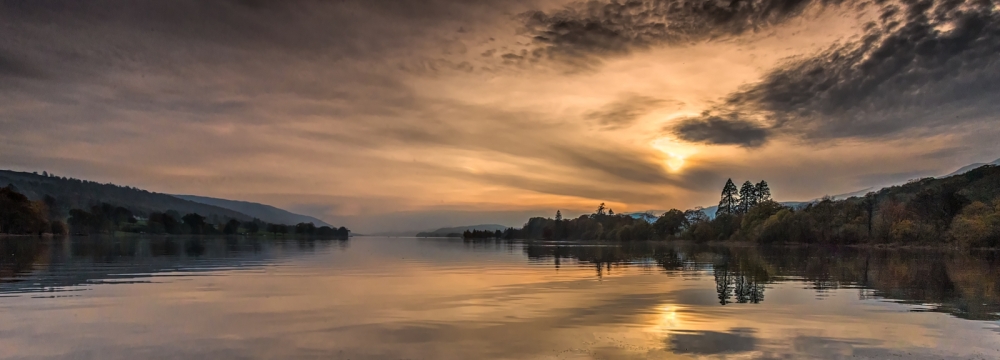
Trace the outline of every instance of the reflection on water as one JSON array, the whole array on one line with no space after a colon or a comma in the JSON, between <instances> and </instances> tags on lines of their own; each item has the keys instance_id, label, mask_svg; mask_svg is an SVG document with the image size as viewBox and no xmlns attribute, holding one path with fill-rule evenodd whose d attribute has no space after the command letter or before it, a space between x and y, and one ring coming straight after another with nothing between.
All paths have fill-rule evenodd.
<instances>
[{"instance_id":1,"label":"reflection on water","mask_svg":"<svg viewBox=\"0 0 1000 360\"><path fill-rule=\"evenodd\" d=\"M282 252L294 252L315 251L317 247L338 246L341 250L347 246L347 241L320 241L312 239L281 239L270 241L257 238L233 237L204 238L196 237L126 237L120 238L102 237L86 238L59 238L42 240L31 238L14 238L0 239L0 296L22 293L81 290L73 287L90 284L114 282L149 282L148 278L176 273L192 273L230 269L245 269L265 265Z\"/></svg>"},{"instance_id":2,"label":"reflection on water","mask_svg":"<svg viewBox=\"0 0 1000 360\"><path fill-rule=\"evenodd\" d=\"M784 247L712 246L683 243L625 243L620 246L560 246L556 243L529 244L523 248L530 259L552 259L557 269L564 260L593 264L598 277L614 268L655 264L666 272L700 269L713 273L720 304L737 303L758 303L763 301L767 283L798 282L815 291L818 296L835 289L854 288L860 298L885 298L922 306L920 310L945 312L961 318L980 320L1000 320L1000 274L997 270L1000 254L993 251L962 251L839 248L825 247Z\"/></svg>"},{"instance_id":3,"label":"reflection on water","mask_svg":"<svg viewBox=\"0 0 1000 360\"><path fill-rule=\"evenodd\" d=\"M996 252L968 252L805 247L712 246L684 243L644 242L608 244L360 238L344 241L308 239L131 237L127 238L0 239L0 349L0 358L63 358L88 359L180 358L507 359L839 358L1000 358L1000 278Z\"/></svg>"}]
</instances>

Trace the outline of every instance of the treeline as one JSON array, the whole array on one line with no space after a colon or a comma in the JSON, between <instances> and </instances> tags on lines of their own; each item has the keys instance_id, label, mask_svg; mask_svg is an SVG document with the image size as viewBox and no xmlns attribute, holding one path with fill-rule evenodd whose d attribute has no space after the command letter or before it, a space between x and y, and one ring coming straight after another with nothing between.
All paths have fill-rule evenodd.
<instances>
[{"instance_id":1,"label":"treeline","mask_svg":"<svg viewBox=\"0 0 1000 360\"><path fill-rule=\"evenodd\" d=\"M520 229L508 229L502 234L505 239L590 240L624 241L681 239L699 241L747 241L761 243L809 243L846 245L857 244L950 245L966 247L1000 247L1000 167L988 165L966 173L942 179L927 178L844 200L824 199L799 208L785 206L770 199L770 191L765 181L754 184L748 181L739 190L731 180L725 184L716 216L712 219L700 210L681 211L673 209L664 213L653 223L607 212L603 204L592 214L566 220L557 212L556 218L532 218Z\"/></svg>"},{"instance_id":2,"label":"treeline","mask_svg":"<svg viewBox=\"0 0 1000 360\"><path fill-rule=\"evenodd\" d=\"M462 233L462 239L499 239L503 238L503 233L499 230L494 231L484 230L467 230Z\"/></svg>"},{"instance_id":3,"label":"treeline","mask_svg":"<svg viewBox=\"0 0 1000 360\"><path fill-rule=\"evenodd\" d=\"M23 235L39 235L47 233L62 235L68 234L77 235L112 234L117 232L159 234L226 235L270 233L274 235L291 234L334 238L347 240L350 235L349 230L344 227L334 228L328 226L318 227L311 223L302 223L295 225L274 224L255 219L248 221L214 216L210 218L194 213L182 215L174 210L163 212L152 212L146 217L138 216L127 208L106 203L92 206L88 209L71 208L64 222L60 214L60 205L56 199L47 195L40 201L32 201L9 186L0 189L0 233Z\"/></svg>"}]
</instances>

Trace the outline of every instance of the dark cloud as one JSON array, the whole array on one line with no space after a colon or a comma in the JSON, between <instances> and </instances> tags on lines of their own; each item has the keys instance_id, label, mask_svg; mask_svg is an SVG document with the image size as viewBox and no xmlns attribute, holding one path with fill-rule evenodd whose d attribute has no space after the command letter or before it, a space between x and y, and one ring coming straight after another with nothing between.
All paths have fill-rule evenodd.
<instances>
[{"instance_id":1,"label":"dark cloud","mask_svg":"<svg viewBox=\"0 0 1000 360\"><path fill-rule=\"evenodd\" d=\"M610 176L619 180L625 180L637 183L652 184L672 182L662 165L653 162L643 157L643 154L620 149L584 148L579 149L573 148L559 148L557 153L553 154L557 160L569 166L576 167L583 170L593 170L606 176Z\"/></svg>"},{"instance_id":2,"label":"dark cloud","mask_svg":"<svg viewBox=\"0 0 1000 360\"><path fill-rule=\"evenodd\" d=\"M19 78L37 79L45 77L43 71L30 64L30 63L14 57L15 56L0 49L0 78L8 77Z\"/></svg>"},{"instance_id":3,"label":"dark cloud","mask_svg":"<svg viewBox=\"0 0 1000 360\"><path fill-rule=\"evenodd\" d=\"M671 335L667 341L673 353L682 354L711 355L718 354L748 352L755 350L757 346L757 340L752 329L733 329L729 332L701 331L679 332Z\"/></svg>"},{"instance_id":4,"label":"dark cloud","mask_svg":"<svg viewBox=\"0 0 1000 360\"><path fill-rule=\"evenodd\" d=\"M707 114L701 117L683 119L667 129L684 141L721 145L737 145L745 147L756 147L765 143L769 135L769 130L754 122L743 120L736 117L724 118Z\"/></svg>"},{"instance_id":5,"label":"dark cloud","mask_svg":"<svg viewBox=\"0 0 1000 360\"><path fill-rule=\"evenodd\" d=\"M533 37L535 43L549 56L573 62L580 62L580 58L616 56L658 45L674 45L738 35L763 29L800 15L811 4L836 4L839 0L743 0L725 1L703 0L618 0L610 2L589 1L574 3L560 10L552 12L536 11L522 14L526 32Z\"/></svg>"},{"instance_id":6,"label":"dark cloud","mask_svg":"<svg viewBox=\"0 0 1000 360\"><path fill-rule=\"evenodd\" d=\"M635 94L624 96L618 100L611 103L607 104L598 110L590 112L585 115L587 119L595 121L600 125L608 129L618 129L625 128L633 124L637 119L664 104L663 100L645 96L636 95Z\"/></svg>"},{"instance_id":7,"label":"dark cloud","mask_svg":"<svg viewBox=\"0 0 1000 360\"><path fill-rule=\"evenodd\" d=\"M781 131L810 139L861 138L891 137L913 131L934 134L941 129L973 122L996 122L996 114L1000 109L1000 16L993 1L922 0L888 5L880 9L880 21L868 25L869 30L859 40L834 46L815 55L789 62L769 73L763 80L727 97L715 112L730 117L752 118L769 123Z\"/></svg>"}]
</instances>

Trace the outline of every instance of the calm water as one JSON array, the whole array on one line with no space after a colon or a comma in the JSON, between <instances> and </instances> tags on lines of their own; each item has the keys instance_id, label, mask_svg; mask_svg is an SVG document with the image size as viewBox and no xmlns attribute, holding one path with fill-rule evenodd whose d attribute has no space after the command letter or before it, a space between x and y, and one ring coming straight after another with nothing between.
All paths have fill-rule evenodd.
<instances>
[{"instance_id":1,"label":"calm water","mask_svg":"<svg viewBox=\"0 0 1000 360\"><path fill-rule=\"evenodd\" d=\"M798 358L1000 359L1000 255L991 252L887 251L817 248L715 247L665 243L595 244L480 242L439 239L355 238L349 241L162 238L128 238L120 239L0 239L0 358L7 359L552 359Z\"/></svg>"}]
</instances>

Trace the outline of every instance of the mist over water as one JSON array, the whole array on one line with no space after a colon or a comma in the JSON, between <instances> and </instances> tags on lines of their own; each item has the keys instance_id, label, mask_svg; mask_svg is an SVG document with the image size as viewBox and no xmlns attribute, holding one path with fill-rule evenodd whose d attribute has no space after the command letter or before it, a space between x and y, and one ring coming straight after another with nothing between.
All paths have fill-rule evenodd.
<instances>
[{"instance_id":1,"label":"mist over water","mask_svg":"<svg viewBox=\"0 0 1000 360\"><path fill-rule=\"evenodd\" d=\"M713 246L684 243L640 242L611 244L360 237L347 240L180 237L64 238L0 238L0 354L1 359L313 359L516 359L845 358L990 359L1000 357L1000 256L994 252L789 247Z\"/></svg>"}]
</instances>

